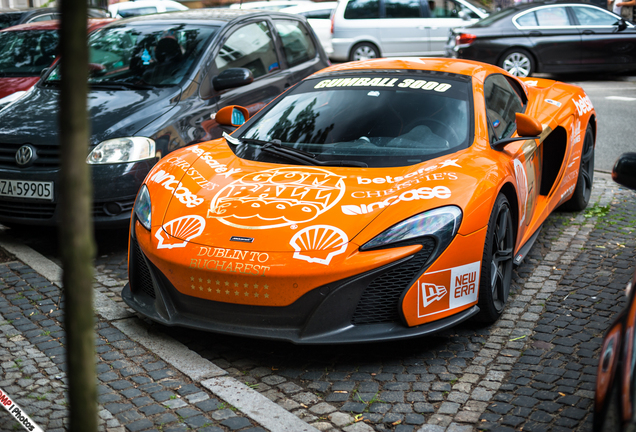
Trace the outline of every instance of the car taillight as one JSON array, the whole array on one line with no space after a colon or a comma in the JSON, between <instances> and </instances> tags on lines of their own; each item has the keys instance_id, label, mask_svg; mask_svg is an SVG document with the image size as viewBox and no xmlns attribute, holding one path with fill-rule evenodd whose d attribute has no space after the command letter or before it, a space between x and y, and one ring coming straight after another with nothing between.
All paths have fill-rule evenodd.
<instances>
[{"instance_id":1,"label":"car taillight","mask_svg":"<svg viewBox=\"0 0 636 432\"><path fill-rule=\"evenodd\" d=\"M456 35L456 45L468 45L474 42L477 37L478 36L471 34L461 33L458 35Z\"/></svg>"},{"instance_id":2,"label":"car taillight","mask_svg":"<svg viewBox=\"0 0 636 432\"><path fill-rule=\"evenodd\" d=\"M332 13L330 17L331 25L330 31L332 35L334 32L334 13Z\"/></svg>"}]
</instances>

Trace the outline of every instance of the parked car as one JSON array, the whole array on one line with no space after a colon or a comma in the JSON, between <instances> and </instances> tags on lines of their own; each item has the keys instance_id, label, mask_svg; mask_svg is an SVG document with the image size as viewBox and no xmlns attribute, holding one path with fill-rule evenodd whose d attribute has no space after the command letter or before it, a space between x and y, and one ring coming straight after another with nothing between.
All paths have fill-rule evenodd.
<instances>
[{"instance_id":1,"label":"parked car","mask_svg":"<svg viewBox=\"0 0 636 432\"><path fill-rule=\"evenodd\" d=\"M636 273L626 286L627 305L618 315L606 333L601 350L597 373L593 423L593 430L603 432L634 431L636 428L634 387L636 376L634 369L636 354L634 343L636 332ZM636 191L636 153L624 153L617 161L614 167L612 175L615 182Z\"/></svg>"},{"instance_id":2,"label":"parked car","mask_svg":"<svg viewBox=\"0 0 636 432\"><path fill-rule=\"evenodd\" d=\"M540 79L533 87L493 66L477 62L432 58L374 59L335 66L309 77L259 112L230 136L177 151L161 161L146 178L136 200L129 244L129 282L121 293L127 304L140 314L166 325L176 325L235 335L285 340L297 343L345 343L409 338L437 332L472 317L492 323L503 313L510 289L513 264L520 264L551 211L561 205L575 211L586 208L592 188L596 113L581 87ZM228 106L217 112L218 120L235 126L249 116L245 108Z\"/></svg>"},{"instance_id":3,"label":"parked car","mask_svg":"<svg viewBox=\"0 0 636 432\"><path fill-rule=\"evenodd\" d=\"M216 112L226 105L239 104L247 106L252 114L283 91L307 76L327 66L329 60L303 17L271 12L222 9L209 9L168 13L118 20L93 33L89 39L90 65L88 104L91 126L87 163L92 167L94 199L93 218L97 226L127 224L137 191L150 168L163 156L178 148L219 137L223 131L215 119ZM0 222L29 224L56 225L58 221L59 165L58 105L60 74L59 67L55 67L27 94L0 112Z\"/></svg>"},{"instance_id":4,"label":"parked car","mask_svg":"<svg viewBox=\"0 0 636 432\"><path fill-rule=\"evenodd\" d=\"M116 3L109 5L108 10L113 18L125 18L150 14L188 10L188 7L176 1L170 0L138 0L134 1L128 1Z\"/></svg>"},{"instance_id":5,"label":"parked car","mask_svg":"<svg viewBox=\"0 0 636 432\"><path fill-rule=\"evenodd\" d=\"M0 9L0 29L7 28L16 25L27 23L52 20L56 20L60 18L60 16L58 8L52 7L44 7L42 8L20 9ZM108 18L109 14L104 10L93 8L88 8L88 14L89 18Z\"/></svg>"},{"instance_id":6,"label":"parked car","mask_svg":"<svg viewBox=\"0 0 636 432\"><path fill-rule=\"evenodd\" d=\"M488 12L484 9L474 5L467 0L379 0L341 0L332 16L332 38L333 52L329 57L336 61L359 60L381 57L432 55L444 55L446 42L450 28L467 25L487 16Z\"/></svg>"},{"instance_id":7,"label":"parked car","mask_svg":"<svg viewBox=\"0 0 636 432\"><path fill-rule=\"evenodd\" d=\"M447 42L447 56L481 61L497 65L516 76L528 76L535 72L561 73L568 72L612 72L636 69L636 27L609 11L591 4L556 2L549 1L523 4L505 9L473 25L452 31Z\"/></svg>"},{"instance_id":8,"label":"parked car","mask_svg":"<svg viewBox=\"0 0 636 432\"><path fill-rule=\"evenodd\" d=\"M0 106L15 100L34 85L40 78L42 72L56 61L57 55L59 21L55 20L18 25L0 31ZM112 21L112 19L89 19L88 24L88 34Z\"/></svg>"},{"instance_id":9,"label":"parked car","mask_svg":"<svg viewBox=\"0 0 636 432\"><path fill-rule=\"evenodd\" d=\"M305 4L283 8L279 12L298 14L304 16L307 20L316 34L328 56L333 52L331 41L331 22L330 17L338 2L328 2L305 2Z\"/></svg>"},{"instance_id":10,"label":"parked car","mask_svg":"<svg viewBox=\"0 0 636 432\"><path fill-rule=\"evenodd\" d=\"M273 0L271 1L254 1L234 3L229 6L232 9L254 9L275 11L279 11L284 8L306 4L313 3L309 0Z\"/></svg>"}]
</instances>

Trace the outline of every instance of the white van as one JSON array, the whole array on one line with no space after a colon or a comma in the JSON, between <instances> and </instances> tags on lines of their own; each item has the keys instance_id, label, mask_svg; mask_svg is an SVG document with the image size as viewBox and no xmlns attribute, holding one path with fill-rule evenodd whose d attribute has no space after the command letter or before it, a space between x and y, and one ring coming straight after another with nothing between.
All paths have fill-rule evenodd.
<instances>
[{"instance_id":1,"label":"white van","mask_svg":"<svg viewBox=\"0 0 636 432\"><path fill-rule=\"evenodd\" d=\"M449 29L468 25L488 16L488 12L480 6L472 3L468 0L341 0L332 16L332 41L333 51L329 57L336 61L359 60L380 57L405 56L445 56L445 45L448 39Z\"/></svg>"},{"instance_id":2,"label":"white van","mask_svg":"<svg viewBox=\"0 0 636 432\"><path fill-rule=\"evenodd\" d=\"M122 18L166 12L188 10L189 8L173 0L139 0L137 1L127 1L111 4L108 8L110 13L113 18Z\"/></svg>"}]
</instances>

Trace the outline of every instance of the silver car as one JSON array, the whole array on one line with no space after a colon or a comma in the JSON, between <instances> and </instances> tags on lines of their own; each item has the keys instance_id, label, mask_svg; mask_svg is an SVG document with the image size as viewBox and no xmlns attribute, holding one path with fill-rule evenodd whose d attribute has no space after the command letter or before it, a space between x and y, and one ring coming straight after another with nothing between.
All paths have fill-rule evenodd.
<instances>
[{"instance_id":1,"label":"silver car","mask_svg":"<svg viewBox=\"0 0 636 432\"><path fill-rule=\"evenodd\" d=\"M425 56L445 55L445 44L448 38L449 29L468 25L488 16L488 11L466 0L341 0L332 16L332 39L333 51L329 57L336 61L359 60L381 57L425 55Z\"/></svg>"}]
</instances>

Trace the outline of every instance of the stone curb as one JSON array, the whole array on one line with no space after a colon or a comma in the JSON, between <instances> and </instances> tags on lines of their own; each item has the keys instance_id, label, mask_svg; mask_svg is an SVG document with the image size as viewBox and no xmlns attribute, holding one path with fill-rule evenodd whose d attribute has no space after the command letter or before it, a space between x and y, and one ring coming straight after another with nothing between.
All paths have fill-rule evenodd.
<instances>
[{"instance_id":1,"label":"stone curb","mask_svg":"<svg viewBox=\"0 0 636 432\"><path fill-rule=\"evenodd\" d=\"M185 375L198 382L203 378L216 377L201 383L218 397L233 405L250 418L272 432L318 432L318 429L311 426L270 400L231 377L223 377L220 381L218 376L228 373L174 339L141 325L139 320L133 318L129 312L102 293L94 291L96 312L125 334L151 351ZM29 247L7 239L0 234L0 246L12 254L19 260L56 285L61 287L62 269L56 264Z\"/></svg>"}]
</instances>

